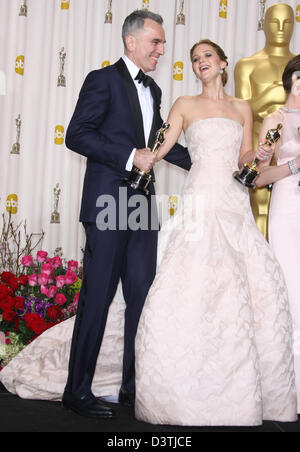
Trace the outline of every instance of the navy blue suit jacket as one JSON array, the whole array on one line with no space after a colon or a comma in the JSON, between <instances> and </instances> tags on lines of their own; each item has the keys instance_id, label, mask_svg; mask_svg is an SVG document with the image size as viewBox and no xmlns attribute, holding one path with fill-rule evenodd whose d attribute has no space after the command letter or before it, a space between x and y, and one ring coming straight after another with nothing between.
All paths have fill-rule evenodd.
<instances>
[{"instance_id":1,"label":"navy blue suit jacket","mask_svg":"<svg viewBox=\"0 0 300 452\"><path fill-rule=\"evenodd\" d=\"M133 148L142 148L153 145L156 131L161 127L162 119L160 115L161 95L161 90L155 82L151 85L151 91L154 103L154 114L152 127L148 143L145 143L142 114L135 85L122 58L117 63L102 69L90 72L86 78L82 87L77 104L66 134L66 147L88 158L83 189L80 217L80 221L95 222L99 210L96 206L96 201L99 195L110 194L117 198L121 181L130 174L125 170L126 164ZM188 170L192 164L187 150L178 144L165 156L166 160ZM151 183L150 191L154 194L154 187Z\"/></svg>"}]
</instances>

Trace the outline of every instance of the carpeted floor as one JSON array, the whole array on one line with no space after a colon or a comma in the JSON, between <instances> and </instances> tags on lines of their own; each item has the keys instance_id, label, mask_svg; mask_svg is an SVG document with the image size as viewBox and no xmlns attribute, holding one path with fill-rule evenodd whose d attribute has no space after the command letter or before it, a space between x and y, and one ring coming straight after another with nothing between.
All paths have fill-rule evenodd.
<instances>
[{"instance_id":1,"label":"carpeted floor","mask_svg":"<svg viewBox=\"0 0 300 452\"><path fill-rule=\"evenodd\" d=\"M187 438L191 437L195 442L199 432L300 432L300 419L295 423L265 422L262 426L256 427L185 427L163 426L154 426L146 423L140 422L135 419L133 410L118 405L114 405L117 413L117 418L113 420L97 420L84 418L62 408L60 403L30 400L23 400L7 392L4 387L0 383L0 432L106 432L102 439L109 445L109 441L124 441L125 437L123 433L128 432L134 433L126 436L133 438L143 438L144 443L149 445L151 441L158 442L160 437L162 441L175 441L175 439L165 440L166 437L170 438L177 437ZM116 436L112 434L116 432Z\"/></svg>"}]
</instances>

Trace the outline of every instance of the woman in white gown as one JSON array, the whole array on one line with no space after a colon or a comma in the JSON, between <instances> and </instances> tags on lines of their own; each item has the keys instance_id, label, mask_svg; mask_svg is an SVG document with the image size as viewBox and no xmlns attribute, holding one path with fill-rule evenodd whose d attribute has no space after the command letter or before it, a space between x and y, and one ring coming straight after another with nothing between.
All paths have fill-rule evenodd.
<instances>
[{"instance_id":1,"label":"woman in white gown","mask_svg":"<svg viewBox=\"0 0 300 452\"><path fill-rule=\"evenodd\" d=\"M300 188L298 184L300 180L300 54L289 61L283 73L283 86L287 94L287 101L284 107L266 117L263 123L260 135L263 139L267 129L274 128L280 122L283 126L280 140L275 147L275 157L276 165L270 165L270 159L263 163L260 176L255 183L259 186L273 183L272 193L269 214L269 242L282 268L287 285L294 332L294 361L298 406L297 411L300 412L300 305L298 280L300 272Z\"/></svg>"},{"instance_id":2,"label":"woman in white gown","mask_svg":"<svg viewBox=\"0 0 300 452\"><path fill-rule=\"evenodd\" d=\"M252 149L252 113L248 103L225 94L221 75L227 64L225 55L219 47L208 41L201 41L190 50L194 73L203 83L202 95L180 98L175 102L168 119L170 126L165 143L160 149L158 159L162 158L176 140L181 130L184 130L193 165L186 179L185 196L192 199L192 215L186 215L190 206L182 208L177 221L183 225L171 231L167 248L144 307L136 339L136 415L138 419L153 423L196 425L254 425L262 423L262 419L288 421L297 420L292 351L292 330L286 286L281 270L269 246L257 228L250 208L248 190L233 179L232 173L245 162L252 162L255 155ZM267 150L261 149L258 157L263 159Z\"/></svg>"},{"instance_id":3,"label":"woman in white gown","mask_svg":"<svg viewBox=\"0 0 300 452\"><path fill-rule=\"evenodd\" d=\"M175 103L168 120L171 125L159 155L166 153L183 128L193 163L186 181L181 207L172 226L160 235L158 272L147 299L138 330L136 344L136 417L145 422L182 425L259 425L264 420L297 421L292 348L292 329L286 288L281 270L268 245L257 228L252 215L247 190L232 178L232 173L245 162L253 160L254 154L251 149L252 115L248 103L225 94L223 86L226 81L227 60L222 49L209 41L200 41L191 51L194 72L203 83L203 93L198 96L181 98ZM7 389L24 397L60 400L67 372L67 358L73 323L72 319L44 333L22 352L0 373L0 379ZM109 351L117 346L121 350L120 329L115 327L123 307L120 290L111 308L107 331L95 375L93 390L96 396L119 391L121 362L111 362ZM266 151L261 150L260 159Z\"/></svg>"}]
</instances>

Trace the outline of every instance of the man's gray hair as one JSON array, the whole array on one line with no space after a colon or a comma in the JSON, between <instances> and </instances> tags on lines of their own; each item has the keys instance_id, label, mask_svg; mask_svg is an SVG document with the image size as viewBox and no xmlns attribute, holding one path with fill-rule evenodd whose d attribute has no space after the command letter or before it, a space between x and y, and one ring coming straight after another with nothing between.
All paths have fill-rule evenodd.
<instances>
[{"instance_id":1,"label":"man's gray hair","mask_svg":"<svg viewBox=\"0 0 300 452\"><path fill-rule=\"evenodd\" d=\"M150 19L156 22L161 25L163 24L163 19L160 15L147 10L136 10L128 16L126 18L123 25L122 30L122 37L125 48L126 46L126 36L138 30L143 28L145 19Z\"/></svg>"}]
</instances>

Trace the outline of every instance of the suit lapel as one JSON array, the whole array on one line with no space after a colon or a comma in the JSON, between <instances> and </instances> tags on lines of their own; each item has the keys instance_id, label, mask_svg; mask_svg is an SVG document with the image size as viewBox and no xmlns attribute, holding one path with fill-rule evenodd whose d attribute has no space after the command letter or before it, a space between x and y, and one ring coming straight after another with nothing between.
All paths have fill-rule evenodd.
<instances>
[{"instance_id":1,"label":"suit lapel","mask_svg":"<svg viewBox=\"0 0 300 452\"><path fill-rule=\"evenodd\" d=\"M138 97L137 90L130 74L123 59L121 58L115 64L124 82L131 111L133 115L136 127L136 131L138 142L140 148L145 148L145 142L143 122L142 113Z\"/></svg>"},{"instance_id":2,"label":"suit lapel","mask_svg":"<svg viewBox=\"0 0 300 452\"><path fill-rule=\"evenodd\" d=\"M148 146L151 147L153 146L155 139L157 130L161 127L162 122L160 114L160 95L156 84L153 82L150 87L153 100L153 120L151 129L148 141Z\"/></svg>"}]
</instances>

